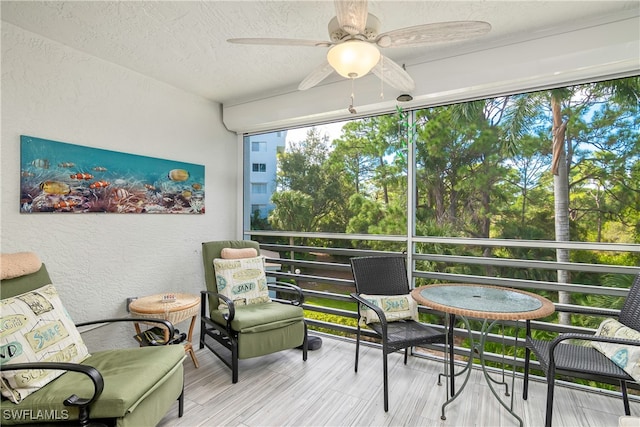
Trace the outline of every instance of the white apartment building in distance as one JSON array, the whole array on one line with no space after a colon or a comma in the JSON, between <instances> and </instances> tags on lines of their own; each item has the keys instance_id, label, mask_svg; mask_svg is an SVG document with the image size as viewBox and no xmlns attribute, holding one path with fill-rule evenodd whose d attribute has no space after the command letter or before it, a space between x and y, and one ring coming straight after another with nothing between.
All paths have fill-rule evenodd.
<instances>
[{"instance_id":1,"label":"white apartment building in distance","mask_svg":"<svg viewBox=\"0 0 640 427\"><path fill-rule=\"evenodd\" d=\"M245 137L245 153L249 154L245 158L245 171L248 171L248 191L244 193L249 195L248 199L245 197L244 203L250 205L250 209L244 209L244 215L245 227L249 228L251 217L258 210L260 218L267 218L268 214L274 207L271 201L271 195L276 189L277 153L284 151L286 142L287 131L279 131L270 133L249 136Z\"/></svg>"}]
</instances>

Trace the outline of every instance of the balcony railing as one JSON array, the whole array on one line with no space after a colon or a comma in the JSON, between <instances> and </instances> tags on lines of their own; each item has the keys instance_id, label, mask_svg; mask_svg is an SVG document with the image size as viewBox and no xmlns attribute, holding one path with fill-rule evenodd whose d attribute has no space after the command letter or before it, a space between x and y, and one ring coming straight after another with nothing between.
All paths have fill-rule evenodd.
<instances>
[{"instance_id":1,"label":"balcony railing","mask_svg":"<svg viewBox=\"0 0 640 427\"><path fill-rule=\"evenodd\" d=\"M640 274L640 267L605 264L554 261L556 250L640 253L640 244L626 244L461 238L389 236L318 233L259 231L245 231L245 237L261 242L261 248L277 252L280 257L270 257L267 261L281 265L279 269L267 273L278 282L296 283L302 288L307 301L304 305L309 328L353 339L356 331L357 306L349 296L354 288L349 261L350 257L390 254L406 254L409 280L413 286L442 282L486 284L523 289L544 295L554 300L556 292L563 291L576 295L623 298L628 294L628 288L595 284L563 283L548 280L558 270L614 277ZM499 333L489 334L488 342L500 347L495 352L487 351L485 359L494 362L500 361L504 352L511 354L515 351L517 356L508 360L520 370L523 366L524 322L506 321ZM544 253L546 260L534 259L511 259L495 256L483 257L446 254L445 248L489 248L493 251L509 248L523 248L538 253ZM561 304L555 302L556 313L568 313L579 320L588 316L607 317L617 314L619 310L595 305ZM558 315L530 322L533 329L551 335L564 332L595 333L594 327L558 323ZM468 335L466 329L455 328L455 353L461 359L470 353L465 339ZM421 319L436 328L444 328L443 314L420 306ZM363 250L357 247L372 246L383 241L394 251ZM426 351L415 350L418 357L441 358L435 347ZM472 332L476 338L480 335L478 323ZM322 298L323 304L313 303ZM537 365L534 361L531 369L536 369ZM547 280L536 279L543 275ZM374 336L363 331L363 335Z\"/></svg>"}]
</instances>

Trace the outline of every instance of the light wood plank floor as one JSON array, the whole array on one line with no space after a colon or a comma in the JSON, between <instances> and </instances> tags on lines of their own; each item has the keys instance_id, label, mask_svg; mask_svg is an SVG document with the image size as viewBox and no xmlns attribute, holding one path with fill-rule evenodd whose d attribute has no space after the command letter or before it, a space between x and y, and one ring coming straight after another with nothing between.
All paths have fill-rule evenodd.
<instances>
[{"instance_id":1,"label":"light wood plank floor","mask_svg":"<svg viewBox=\"0 0 640 427\"><path fill-rule=\"evenodd\" d=\"M411 356L407 365L403 365L403 353L389 355L389 413L383 411L382 358L380 349L365 346L361 348L359 373L354 372L354 343L323 337L322 349L309 352L308 360L303 364L300 350L292 350L240 362L239 383L232 385L230 370L207 349L196 351L201 367L195 370L190 358L185 358L185 414L178 419L177 402L159 426L410 426L435 426L448 427L471 426L518 426L517 421L496 401L479 371L474 370L465 390L446 410L447 420L439 419L446 388L437 386L437 374L443 370L441 363ZM564 387L557 387L554 409L554 426L581 427L617 426L619 416L624 415L621 399ZM544 422L546 388L544 383L534 381L530 383L529 400L522 401L522 379L516 378L515 411L523 418L525 426L542 426ZM631 414L640 417L640 403L631 401Z\"/></svg>"}]
</instances>

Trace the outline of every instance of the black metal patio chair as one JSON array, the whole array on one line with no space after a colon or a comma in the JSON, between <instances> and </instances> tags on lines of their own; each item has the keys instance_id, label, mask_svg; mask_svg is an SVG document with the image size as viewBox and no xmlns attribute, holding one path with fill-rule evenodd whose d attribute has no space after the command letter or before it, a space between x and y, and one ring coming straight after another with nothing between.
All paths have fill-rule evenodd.
<instances>
[{"instance_id":1,"label":"black metal patio chair","mask_svg":"<svg viewBox=\"0 0 640 427\"><path fill-rule=\"evenodd\" d=\"M396 256L378 256L350 258L355 282L356 292L350 295L358 302L358 319L355 362L355 373L358 369L359 349L361 333L361 327L360 322L362 306L366 306L377 314L380 322L367 322L367 326L371 328L381 340L383 352L384 410L388 412L388 367L387 358L388 354L405 348L404 363L407 364L409 348L421 345L445 342L445 333L422 323L409 319L389 321L383 310L364 295L391 296L409 295L410 291L407 275L406 264L404 257Z\"/></svg>"},{"instance_id":2,"label":"black metal patio chair","mask_svg":"<svg viewBox=\"0 0 640 427\"><path fill-rule=\"evenodd\" d=\"M551 427L552 421L555 375L589 379L600 382L620 385L624 406L625 414L630 416L630 410L627 391L627 383L636 381L630 375L602 353L589 345L570 344L567 340L577 340L583 342L604 342L640 346L640 341L584 334L568 333L561 334L553 340L536 340L531 337L530 321L526 323L526 343L524 377L523 394L523 399L527 400L531 351L535 354L547 378L546 426ZM618 321L627 327L640 332L640 273L636 277L618 317Z\"/></svg>"}]
</instances>

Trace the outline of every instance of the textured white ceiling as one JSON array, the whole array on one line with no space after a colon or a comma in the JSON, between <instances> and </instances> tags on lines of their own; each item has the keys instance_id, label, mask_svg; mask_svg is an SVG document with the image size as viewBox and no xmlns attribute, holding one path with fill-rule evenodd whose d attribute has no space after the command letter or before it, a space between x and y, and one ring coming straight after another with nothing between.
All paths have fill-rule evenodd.
<instances>
[{"instance_id":1,"label":"textured white ceiling","mask_svg":"<svg viewBox=\"0 0 640 427\"><path fill-rule=\"evenodd\" d=\"M329 1L87 1L52 2L2 0L0 17L4 21L94 56L149 76L181 89L221 103L233 103L272 94L296 90L298 83L325 58L327 49L314 47L237 45L226 42L227 38L250 37L266 37L328 40L327 23L335 15L333 2ZM639 14L640 1L458 1L452 0L430 1L399 1L369 1L369 11L381 19L381 32L426 23L456 20L484 20L492 24L492 31L480 39L450 44L408 49L383 49L383 54L401 64L409 65L437 58L562 32Z\"/></svg>"}]
</instances>

